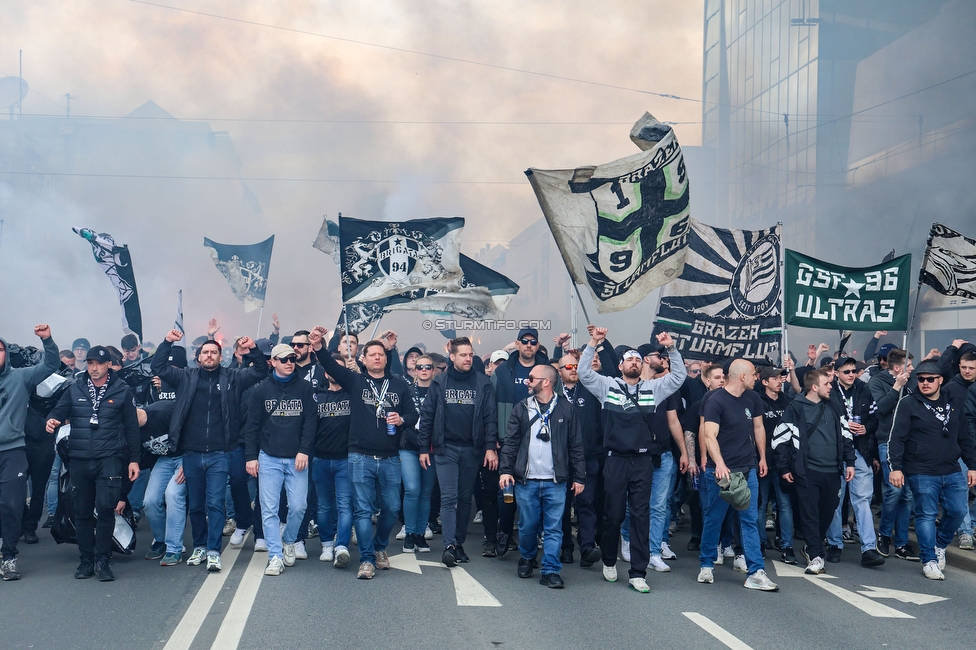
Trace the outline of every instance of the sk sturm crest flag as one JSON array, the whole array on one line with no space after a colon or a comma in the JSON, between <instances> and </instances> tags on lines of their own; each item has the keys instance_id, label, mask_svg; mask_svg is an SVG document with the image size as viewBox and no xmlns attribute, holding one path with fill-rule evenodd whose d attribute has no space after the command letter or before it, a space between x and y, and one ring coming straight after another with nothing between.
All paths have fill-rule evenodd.
<instances>
[{"instance_id":1,"label":"sk sturm crest flag","mask_svg":"<svg viewBox=\"0 0 976 650\"><path fill-rule=\"evenodd\" d=\"M387 301L385 300L363 303L350 303L344 306L344 314L341 310L336 328L344 331L348 321L349 332L357 334L361 333L371 324L382 317L385 312ZM362 343L366 343L365 339Z\"/></svg>"},{"instance_id":2,"label":"sk sturm crest flag","mask_svg":"<svg viewBox=\"0 0 976 650\"><path fill-rule=\"evenodd\" d=\"M340 217L339 222L341 251L340 270L343 302L369 302L411 291L425 289L442 291L459 289L462 275L458 257L464 219L455 217L420 219L401 222L381 222Z\"/></svg>"},{"instance_id":3,"label":"sk sturm crest flag","mask_svg":"<svg viewBox=\"0 0 976 650\"><path fill-rule=\"evenodd\" d=\"M530 169L526 171L557 245L574 282L588 286L600 313L625 310L639 302L652 290L679 276L683 264L689 229L689 184L681 149L671 128L646 114L632 129L631 138L643 151L632 156L601 165L562 170Z\"/></svg>"},{"instance_id":4,"label":"sk sturm crest flag","mask_svg":"<svg viewBox=\"0 0 976 650\"><path fill-rule=\"evenodd\" d=\"M734 357L749 359L780 359L781 335L781 293L779 269L781 245L780 226L758 231L718 229L692 220L684 270L678 278L663 288L653 334L670 331L683 358L711 361Z\"/></svg>"},{"instance_id":5,"label":"sk sturm crest flag","mask_svg":"<svg viewBox=\"0 0 976 650\"><path fill-rule=\"evenodd\" d=\"M785 277L785 317L788 324L814 328L872 331L881 329L898 331L907 329L911 266L911 255L904 255L871 267L847 268L827 263L787 249Z\"/></svg>"},{"instance_id":6,"label":"sk sturm crest flag","mask_svg":"<svg viewBox=\"0 0 976 650\"><path fill-rule=\"evenodd\" d=\"M208 238L204 238L204 246L208 248L217 268L227 280L235 296L243 303L246 313L263 306L264 302L274 241L274 234L265 241L251 245L231 245L216 243Z\"/></svg>"},{"instance_id":7,"label":"sk sturm crest flag","mask_svg":"<svg viewBox=\"0 0 976 650\"><path fill-rule=\"evenodd\" d=\"M920 274L919 281L928 285L941 294L976 299L976 240L965 237L959 233L935 222L930 232L923 265Z\"/></svg>"},{"instance_id":8,"label":"sk sturm crest flag","mask_svg":"<svg viewBox=\"0 0 976 650\"><path fill-rule=\"evenodd\" d=\"M330 256L333 260L337 268L341 268L340 252L339 225L325 217L319 232L312 246Z\"/></svg>"},{"instance_id":9,"label":"sk sturm crest flag","mask_svg":"<svg viewBox=\"0 0 976 650\"><path fill-rule=\"evenodd\" d=\"M135 333L142 342L142 321L137 289L129 251L126 245L118 246L112 237L106 233L96 234L93 230L73 228L72 230L91 244L95 259L109 278L118 292L120 305L123 309L123 328L126 333Z\"/></svg>"}]
</instances>

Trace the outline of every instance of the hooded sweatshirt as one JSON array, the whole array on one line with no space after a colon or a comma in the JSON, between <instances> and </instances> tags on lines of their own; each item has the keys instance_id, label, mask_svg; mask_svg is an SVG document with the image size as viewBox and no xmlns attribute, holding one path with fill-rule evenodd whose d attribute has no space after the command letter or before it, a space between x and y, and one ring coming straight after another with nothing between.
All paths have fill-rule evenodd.
<instances>
[{"instance_id":1,"label":"hooded sweatshirt","mask_svg":"<svg viewBox=\"0 0 976 650\"><path fill-rule=\"evenodd\" d=\"M297 371L284 379L273 373L257 386L249 397L247 422L244 431L246 461L257 460L259 451L278 458L294 458L299 452L311 457L314 452L315 434L318 421L318 411L314 398L311 384L303 380Z\"/></svg>"},{"instance_id":2,"label":"hooded sweatshirt","mask_svg":"<svg viewBox=\"0 0 976 650\"><path fill-rule=\"evenodd\" d=\"M0 338L6 352L4 364L0 368L0 451L22 448L26 446L24 430L30 394L47 377L58 370L60 364L58 347L51 336L43 341L44 354L43 363L37 366L20 368L12 368L9 362L10 350L6 341Z\"/></svg>"}]
</instances>

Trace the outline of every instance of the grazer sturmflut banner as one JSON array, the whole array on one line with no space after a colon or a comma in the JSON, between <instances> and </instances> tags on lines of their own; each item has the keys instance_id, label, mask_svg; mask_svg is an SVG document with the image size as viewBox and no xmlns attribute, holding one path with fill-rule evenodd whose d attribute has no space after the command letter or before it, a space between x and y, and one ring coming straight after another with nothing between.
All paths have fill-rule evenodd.
<instances>
[{"instance_id":1,"label":"grazer sturmflut banner","mask_svg":"<svg viewBox=\"0 0 976 650\"><path fill-rule=\"evenodd\" d=\"M670 331L683 358L713 361L734 357L779 361L781 344L781 291L779 269L781 249L781 230L779 226L757 231L720 229L692 220L684 269L678 278L663 288L653 334Z\"/></svg>"},{"instance_id":2,"label":"grazer sturmflut banner","mask_svg":"<svg viewBox=\"0 0 976 650\"><path fill-rule=\"evenodd\" d=\"M96 261L117 290L120 304L123 310L122 324L125 332L136 334L142 343L142 320L137 288L130 256L127 245L118 246L111 235L104 233L98 234L87 228L71 228L74 232L90 243Z\"/></svg>"},{"instance_id":3,"label":"grazer sturmflut banner","mask_svg":"<svg viewBox=\"0 0 976 650\"><path fill-rule=\"evenodd\" d=\"M871 267L849 268L827 263L787 249L785 279L785 315L787 324L816 328L864 331L886 330L903 331L908 327L909 297L911 282L911 255L904 255Z\"/></svg>"},{"instance_id":4,"label":"grazer sturmflut banner","mask_svg":"<svg viewBox=\"0 0 976 650\"><path fill-rule=\"evenodd\" d=\"M204 239L204 246L208 248L215 265L228 282L235 296L243 303L245 312L250 312L264 305L274 240L274 234L265 241L250 245L232 245L216 243L208 238Z\"/></svg>"},{"instance_id":5,"label":"grazer sturmflut banner","mask_svg":"<svg viewBox=\"0 0 976 650\"><path fill-rule=\"evenodd\" d=\"M600 165L563 170L530 169L526 171L557 245L574 282L588 287L600 313L623 310L637 304L652 290L676 278L681 272L689 229L689 185L682 152L672 129L646 114L632 130L632 139L643 149L641 153Z\"/></svg>"},{"instance_id":6,"label":"grazer sturmflut banner","mask_svg":"<svg viewBox=\"0 0 976 650\"><path fill-rule=\"evenodd\" d=\"M976 241L938 223L934 223L930 232L923 266L920 272L919 281L928 285L941 294L976 299Z\"/></svg>"},{"instance_id":7,"label":"grazer sturmflut banner","mask_svg":"<svg viewBox=\"0 0 976 650\"><path fill-rule=\"evenodd\" d=\"M413 290L429 289L441 291L459 289L462 276L459 260L460 242L464 219L457 217L420 219L401 222L385 222L360 220L339 216L342 298L344 303L375 301Z\"/></svg>"}]
</instances>

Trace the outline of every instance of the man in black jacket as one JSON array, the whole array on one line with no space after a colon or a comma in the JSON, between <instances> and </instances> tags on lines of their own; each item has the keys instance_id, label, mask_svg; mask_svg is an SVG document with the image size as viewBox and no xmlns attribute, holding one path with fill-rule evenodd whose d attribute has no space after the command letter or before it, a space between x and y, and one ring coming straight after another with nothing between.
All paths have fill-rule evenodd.
<instances>
[{"instance_id":1,"label":"man in black jacket","mask_svg":"<svg viewBox=\"0 0 976 650\"><path fill-rule=\"evenodd\" d=\"M967 434L959 409L940 392L944 379L936 362L924 361L917 368L918 392L902 399L898 405L890 438L888 460L890 464L889 480L894 487L902 488L907 481L915 497L915 526L924 576L929 579L944 580L945 552L966 512L968 488L976 485L976 471L970 470L964 474L959 465L960 457L969 468L976 467L976 451L972 438ZM935 522L941 504L942 510L941 521L937 530Z\"/></svg>"},{"instance_id":2,"label":"man in black jacket","mask_svg":"<svg viewBox=\"0 0 976 650\"><path fill-rule=\"evenodd\" d=\"M472 493L479 466L497 473L498 465L496 446L498 437L495 398L490 381L485 375L472 370L474 351L468 338L455 338L450 343L450 364L447 371L433 379L423 404L418 435L419 459L422 468L429 468L433 454L441 494L441 521L444 539L443 563L450 567L470 560L463 549L470 513ZM487 530L489 519L497 519L497 489L494 493L495 507L491 507L486 494L484 518ZM495 534L484 542L485 551L495 549Z\"/></svg>"},{"instance_id":3,"label":"man in black jacket","mask_svg":"<svg viewBox=\"0 0 976 650\"><path fill-rule=\"evenodd\" d=\"M296 543L307 505L308 475L309 458L314 450L317 416L312 386L295 371L297 357L293 348L286 344L277 344L272 351L272 374L256 386L249 403L247 421L244 431L246 467L249 474L259 479L263 526L269 559L265 575L278 576L285 566L293 566L296 559ZM287 523L282 531L278 511L282 486L287 494Z\"/></svg>"},{"instance_id":4,"label":"man in black jacket","mask_svg":"<svg viewBox=\"0 0 976 650\"><path fill-rule=\"evenodd\" d=\"M206 559L208 571L221 571L220 554L226 514L225 499L229 467L229 454L239 442L240 402L243 392L266 377L268 370L264 357L249 337L238 339L237 344L248 351L246 360L251 366L235 369L220 366L222 348L214 339L204 341L196 351L196 368L179 369L167 363L173 343L182 339L182 331L172 329L153 355L152 372L171 386L176 386L176 405L170 425L169 444L183 457L183 471L186 483L194 551L187 561L187 565L199 565Z\"/></svg>"},{"instance_id":5,"label":"man in black jacket","mask_svg":"<svg viewBox=\"0 0 976 650\"><path fill-rule=\"evenodd\" d=\"M509 420L501 460L500 488L505 489L513 486L520 514L519 529L520 536L518 574L522 578L530 577L538 549L536 541L540 523L543 529L543 557L540 584L555 589L563 588L564 584L559 574L562 566L559 557L563 533L561 523L567 495L567 483L572 480L572 493L578 496L584 489L584 483L578 479L586 476L586 461L578 413L568 400L558 398L553 392L558 374L550 365L539 365L532 368L528 378L531 396L516 405Z\"/></svg>"},{"instance_id":6,"label":"man in black jacket","mask_svg":"<svg viewBox=\"0 0 976 650\"><path fill-rule=\"evenodd\" d=\"M74 578L85 579L97 573L100 582L115 580L110 565L116 510L122 499L123 473L127 465L129 482L138 479L141 444L135 402L131 389L112 371L109 351L101 346L94 346L87 354L87 370L63 395L57 406L51 411L46 430L51 433L68 419L72 425L68 443L71 489L75 514L75 523L80 559ZM97 510L97 525L93 513Z\"/></svg>"},{"instance_id":7,"label":"man in black jacket","mask_svg":"<svg viewBox=\"0 0 976 650\"><path fill-rule=\"evenodd\" d=\"M372 579L376 569L390 569L387 547L390 533L399 515L401 478L399 451L401 430L416 425L418 417L409 387L403 379L390 373L386 345L378 340L368 342L362 347L365 372L360 374L340 365L323 346L325 328L317 325L310 334L309 339L325 372L350 393L350 420L348 466L353 497L354 521L360 553L359 579ZM374 535L371 518L378 510L380 514Z\"/></svg>"}]
</instances>

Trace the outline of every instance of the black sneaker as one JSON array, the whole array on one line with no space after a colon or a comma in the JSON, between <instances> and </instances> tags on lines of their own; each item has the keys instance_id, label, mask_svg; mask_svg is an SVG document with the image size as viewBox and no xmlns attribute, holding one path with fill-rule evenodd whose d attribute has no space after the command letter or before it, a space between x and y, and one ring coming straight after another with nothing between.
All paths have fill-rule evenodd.
<instances>
[{"instance_id":1,"label":"black sneaker","mask_svg":"<svg viewBox=\"0 0 976 650\"><path fill-rule=\"evenodd\" d=\"M456 548L455 555L458 563L467 563L471 561L469 557L464 550L462 545L457 545Z\"/></svg>"},{"instance_id":2,"label":"black sneaker","mask_svg":"<svg viewBox=\"0 0 976 650\"><path fill-rule=\"evenodd\" d=\"M434 521L435 522L428 522L428 526L431 530L433 534L443 534L442 526L438 522Z\"/></svg>"},{"instance_id":3,"label":"black sneaker","mask_svg":"<svg viewBox=\"0 0 976 650\"><path fill-rule=\"evenodd\" d=\"M797 561L795 555L793 547L787 547L782 550L781 555L781 561L786 564L791 565L797 565Z\"/></svg>"},{"instance_id":4,"label":"black sneaker","mask_svg":"<svg viewBox=\"0 0 976 650\"><path fill-rule=\"evenodd\" d=\"M102 560L96 563L95 571L96 571L99 581L103 582L114 581L114 575L110 567L110 561L106 560Z\"/></svg>"},{"instance_id":5,"label":"black sneaker","mask_svg":"<svg viewBox=\"0 0 976 650\"><path fill-rule=\"evenodd\" d=\"M532 561L524 558L520 558L518 564L517 571L519 578L528 578L532 575L533 569L533 565Z\"/></svg>"},{"instance_id":6,"label":"black sneaker","mask_svg":"<svg viewBox=\"0 0 976 650\"><path fill-rule=\"evenodd\" d=\"M166 544L163 542L158 542L154 541L151 545L145 557L146 560L159 560L163 558L166 553Z\"/></svg>"},{"instance_id":7,"label":"black sneaker","mask_svg":"<svg viewBox=\"0 0 976 650\"><path fill-rule=\"evenodd\" d=\"M700 539L692 538L688 543L686 547L688 551L700 551Z\"/></svg>"},{"instance_id":8,"label":"black sneaker","mask_svg":"<svg viewBox=\"0 0 976 650\"><path fill-rule=\"evenodd\" d=\"M416 551L419 553L430 553L430 548L424 535L415 535L414 540L416 547Z\"/></svg>"},{"instance_id":9,"label":"black sneaker","mask_svg":"<svg viewBox=\"0 0 976 650\"><path fill-rule=\"evenodd\" d=\"M35 544L39 543L39 538L35 530L28 530L30 531L25 531L23 536L25 543L30 544Z\"/></svg>"},{"instance_id":10,"label":"black sneaker","mask_svg":"<svg viewBox=\"0 0 976 650\"><path fill-rule=\"evenodd\" d=\"M920 558L915 548L910 543L895 549L895 556L901 559L916 562L920 561Z\"/></svg>"},{"instance_id":11,"label":"black sneaker","mask_svg":"<svg viewBox=\"0 0 976 650\"><path fill-rule=\"evenodd\" d=\"M509 552L509 542L508 535L499 532L496 539L495 548L497 557L504 557Z\"/></svg>"},{"instance_id":12,"label":"black sneaker","mask_svg":"<svg viewBox=\"0 0 976 650\"><path fill-rule=\"evenodd\" d=\"M53 525L54 521L54 517L53 515L49 515L44 523L43 522L42 528L47 529L51 528Z\"/></svg>"},{"instance_id":13,"label":"black sneaker","mask_svg":"<svg viewBox=\"0 0 976 650\"><path fill-rule=\"evenodd\" d=\"M564 588L564 583L559 574L557 573L542 573L539 583L551 589L560 589Z\"/></svg>"},{"instance_id":14,"label":"black sneaker","mask_svg":"<svg viewBox=\"0 0 976 650\"><path fill-rule=\"evenodd\" d=\"M417 548L416 539L416 535L408 533L405 538L403 544L403 553L412 553L416 552Z\"/></svg>"},{"instance_id":15,"label":"black sneaker","mask_svg":"<svg viewBox=\"0 0 976 650\"><path fill-rule=\"evenodd\" d=\"M77 579L86 579L92 577L94 574L94 565L92 561L88 560L82 560L73 576Z\"/></svg>"},{"instance_id":16,"label":"black sneaker","mask_svg":"<svg viewBox=\"0 0 976 650\"><path fill-rule=\"evenodd\" d=\"M0 564L0 572L2 572L2 577L3 581L15 581L20 579L20 574L17 568L16 558L10 558L2 561Z\"/></svg>"},{"instance_id":17,"label":"black sneaker","mask_svg":"<svg viewBox=\"0 0 976 650\"><path fill-rule=\"evenodd\" d=\"M456 547L452 545L448 545L444 550L442 557L442 561L445 565L449 567L453 567L457 565Z\"/></svg>"},{"instance_id":18,"label":"black sneaker","mask_svg":"<svg viewBox=\"0 0 976 650\"><path fill-rule=\"evenodd\" d=\"M601 550L595 547L591 547L591 548L581 552L581 556L579 565L583 568L587 568L592 566L597 562L602 560L602 554Z\"/></svg>"},{"instance_id":19,"label":"black sneaker","mask_svg":"<svg viewBox=\"0 0 976 650\"><path fill-rule=\"evenodd\" d=\"M882 566L885 562L884 558L876 549L870 549L862 553L861 564L862 566L867 567Z\"/></svg>"},{"instance_id":20,"label":"black sneaker","mask_svg":"<svg viewBox=\"0 0 976 650\"><path fill-rule=\"evenodd\" d=\"M878 540L876 545L878 553L884 557L889 557L890 548L892 543L891 537L884 535L879 535Z\"/></svg>"},{"instance_id":21,"label":"black sneaker","mask_svg":"<svg viewBox=\"0 0 976 650\"><path fill-rule=\"evenodd\" d=\"M574 553L573 548L563 548L560 553L560 562L563 564L575 564Z\"/></svg>"},{"instance_id":22,"label":"black sneaker","mask_svg":"<svg viewBox=\"0 0 976 650\"><path fill-rule=\"evenodd\" d=\"M841 559L841 553L842 549L840 547L828 546L826 550L825 558L826 562L833 563L839 563Z\"/></svg>"},{"instance_id":23,"label":"black sneaker","mask_svg":"<svg viewBox=\"0 0 976 650\"><path fill-rule=\"evenodd\" d=\"M497 551L495 542L487 540L486 539L483 543L482 557L497 557Z\"/></svg>"}]
</instances>

